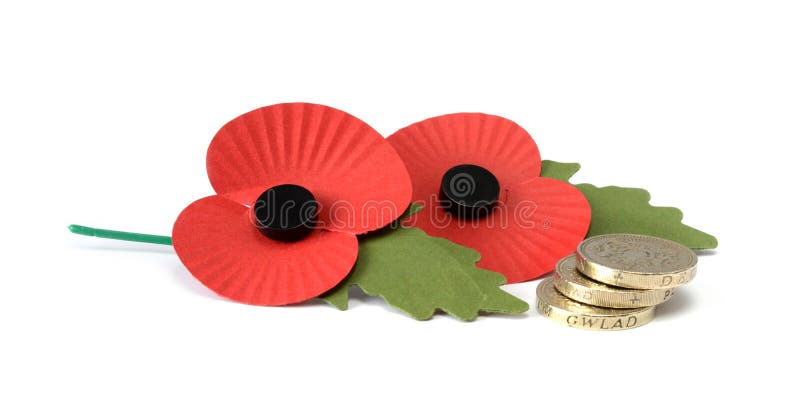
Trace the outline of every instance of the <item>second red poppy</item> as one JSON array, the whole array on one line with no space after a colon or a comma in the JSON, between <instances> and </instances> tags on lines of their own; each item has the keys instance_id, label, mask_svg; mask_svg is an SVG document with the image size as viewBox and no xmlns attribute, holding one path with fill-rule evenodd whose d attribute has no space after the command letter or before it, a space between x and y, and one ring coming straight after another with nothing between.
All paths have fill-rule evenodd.
<instances>
[{"instance_id":1,"label":"second red poppy","mask_svg":"<svg viewBox=\"0 0 800 400\"><path fill-rule=\"evenodd\" d=\"M476 113L458 113L431 118L408 126L391 135L388 139L405 163L411 177L413 188L412 201L424 203L424 209L410 222L431 235L446 238L461 245L473 248L481 253L480 267L502 273L512 283L534 279L552 270L557 260L571 253L588 232L592 211L584 195L573 186L553 179L540 177L541 159L538 147L528 132L512 121L498 116Z\"/></svg>"}]
</instances>

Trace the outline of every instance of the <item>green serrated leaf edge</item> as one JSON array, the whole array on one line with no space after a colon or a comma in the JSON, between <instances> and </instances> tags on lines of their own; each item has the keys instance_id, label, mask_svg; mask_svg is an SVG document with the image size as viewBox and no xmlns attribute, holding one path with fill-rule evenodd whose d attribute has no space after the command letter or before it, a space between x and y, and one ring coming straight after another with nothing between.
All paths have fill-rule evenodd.
<instances>
[{"instance_id":1,"label":"green serrated leaf edge","mask_svg":"<svg viewBox=\"0 0 800 400\"><path fill-rule=\"evenodd\" d=\"M630 233L656 236L675 241L693 249L715 249L718 245L718 241L714 236L682 223L683 213L679 208L654 206L650 204L651 194L645 189L614 186L598 187L590 184L582 183L573 185L582 192L589 202L592 209L592 220L587 237L613 233ZM541 176L560 180L569 183L570 178L581 168L579 163L562 163L549 160L543 160Z\"/></svg>"}]
</instances>

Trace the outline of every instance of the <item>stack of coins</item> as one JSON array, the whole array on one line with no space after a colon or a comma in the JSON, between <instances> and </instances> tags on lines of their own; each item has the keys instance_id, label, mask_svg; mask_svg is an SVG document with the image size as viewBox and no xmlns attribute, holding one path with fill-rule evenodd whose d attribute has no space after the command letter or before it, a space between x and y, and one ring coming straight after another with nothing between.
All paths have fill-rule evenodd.
<instances>
[{"instance_id":1,"label":"stack of coins","mask_svg":"<svg viewBox=\"0 0 800 400\"><path fill-rule=\"evenodd\" d=\"M537 288L537 311L553 321L572 327L593 330L618 330L634 328L645 324L653 319L656 305L666 302L674 295L676 287L689 282L696 274L697 256L693 251L682 245L668 240L648 236L628 234L612 234L592 237L583 241L579 246L576 253L560 260L556 266L554 277L544 280Z\"/></svg>"}]
</instances>

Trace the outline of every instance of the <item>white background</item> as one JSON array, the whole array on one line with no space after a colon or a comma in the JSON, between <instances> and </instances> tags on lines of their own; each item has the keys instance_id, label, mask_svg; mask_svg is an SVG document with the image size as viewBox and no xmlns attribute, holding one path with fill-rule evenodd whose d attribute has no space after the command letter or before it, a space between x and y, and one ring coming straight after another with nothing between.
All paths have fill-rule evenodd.
<instances>
[{"instance_id":1,"label":"white background","mask_svg":"<svg viewBox=\"0 0 800 400\"><path fill-rule=\"evenodd\" d=\"M404 1L392 6L371 2L222 2L217 6L155 2L4 2L0 9L0 111L3 237L0 285L0 399L285 398L304 397L399 398L445 396L450 398L675 397L700 394L760 396L796 393L797 331L797 198L788 188L796 182L797 146L790 141L800 133L800 13L794 1L684 1L456 2ZM360 295L344 313L320 303L278 308L244 306L217 298L192 278L169 247L122 243L69 235L69 223L168 235L175 217L189 202L212 193L205 174L205 150L216 130L233 117L259 106L288 101L321 102L353 113L386 135L408 124L443 112L480 111L510 117L532 133L546 159L582 162L583 168L574 181L649 188L655 204L682 207L686 223L717 235L719 251L701 256L697 280L676 295L649 326L623 332L589 332L558 326L531 312L521 317L488 316L467 324L444 315L420 323ZM506 287L511 292L533 303L537 281Z\"/></svg>"}]
</instances>

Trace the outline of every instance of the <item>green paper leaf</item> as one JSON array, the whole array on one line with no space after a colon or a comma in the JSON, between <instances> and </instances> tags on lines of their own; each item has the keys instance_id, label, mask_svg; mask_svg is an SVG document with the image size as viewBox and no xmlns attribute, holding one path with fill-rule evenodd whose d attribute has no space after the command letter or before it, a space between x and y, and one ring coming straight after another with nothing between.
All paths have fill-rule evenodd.
<instances>
[{"instance_id":1,"label":"green paper leaf","mask_svg":"<svg viewBox=\"0 0 800 400\"><path fill-rule=\"evenodd\" d=\"M477 251L456 244L444 239L430 236L418 228L399 228L387 230L360 238L358 260L351 274L339 285L320 298L341 310L348 309L349 289L353 284L369 295L382 297L388 304L419 320L429 320L438 309L464 321L473 321L480 311L512 314L526 312L529 307L527 303L498 288L506 282L505 277L498 273L478 268L474 264L481 258Z\"/></svg>"},{"instance_id":2,"label":"green paper leaf","mask_svg":"<svg viewBox=\"0 0 800 400\"><path fill-rule=\"evenodd\" d=\"M540 176L555 179L569 183L569 179L580 169L580 164L576 163L563 163L547 160L543 160Z\"/></svg>"},{"instance_id":3,"label":"green paper leaf","mask_svg":"<svg viewBox=\"0 0 800 400\"><path fill-rule=\"evenodd\" d=\"M583 183L574 185L587 197L592 209L592 219L587 237L612 233L633 233L659 237L675 241L693 249L712 249L718 247L717 239L713 236L682 223L683 213L676 207L657 207L650 204L650 193L643 189L613 186L601 187ZM561 180L569 183L569 179L578 171L581 165L574 163L562 163L546 160L542 164L542 176Z\"/></svg>"}]
</instances>

